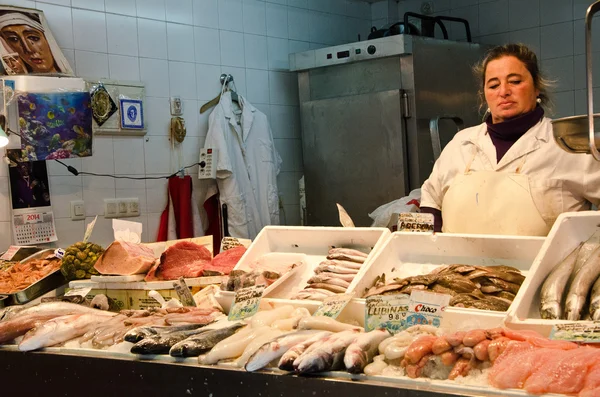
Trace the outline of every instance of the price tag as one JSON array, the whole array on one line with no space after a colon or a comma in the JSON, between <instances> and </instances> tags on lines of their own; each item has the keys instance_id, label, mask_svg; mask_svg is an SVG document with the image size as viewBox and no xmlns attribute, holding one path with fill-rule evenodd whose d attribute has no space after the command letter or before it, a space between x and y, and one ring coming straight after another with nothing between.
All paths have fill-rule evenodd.
<instances>
[{"instance_id":1,"label":"price tag","mask_svg":"<svg viewBox=\"0 0 600 397\"><path fill-rule=\"evenodd\" d=\"M224 252L225 251L239 246L243 246L247 248L251 244L251 240L232 237L224 237L221 242L221 245L220 252Z\"/></svg>"},{"instance_id":2,"label":"price tag","mask_svg":"<svg viewBox=\"0 0 600 397\"><path fill-rule=\"evenodd\" d=\"M190 291L183 277L181 277L172 284L183 306L187 306L196 307L196 304Z\"/></svg>"},{"instance_id":3,"label":"price tag","mask_svg":"<svg viewBox=\"0 0 600 397\"><path fill-rule=\"evenodd\" d=\"M600 343L600 321L580 321L580 322L557 324L553 326L549 339L554 340L562 340L575 342L592 343Z\"/></svg>"},{"instance_id":4,"label":"price tag","mask_svg":"<svg viewBox=\"0 0 600 397\"><path fill-rule=\"evenodd\" d=\"M54 252L54 256L57 258L61 259L63 258L65 254L65 250L61 248L57 248Z\"/></svg>"},{"instance_id":5,"label":"price tag","mask_svg":"<svg viewBox=\"0 0 600 397\"><path fill-rule=\"evenodd\" d=\"M342 294L331 296L326 298L312 316L326 316L334 319L337 318L352 298L354 294Z\"/></svg>"},{"instance_id":6,"label":"price tag","mask_svg":"<svg viewBox=\"0 0 600 397\"><path fill-rule=\"evenodd\" d=\"M402 294L396 295L377 295L366 298L365 315L365 329L367 332L376 329L383 328L387 329L390 333L394 334L406 328L406 319L409 307L410 295Z\"/></svg>"},{"instance_id":7,"label":"price tag","mask_svg":"<svg viewBox=\"0 0 600 397\"><path fill-rule=\"evenodd\" d=\"M80 296L84 297L87 296L92 289L92 287L88 287L84 288L80 288L72 289L65 293L64 296Z\"/></svg>"},{"instance_id":8,"label":"price tag","mask_svg":"<svg viewBox=\"0 0 600 397\"><path fill-rule=\"evenodd\" d=\"M87 242L91 236L94 227L97 220L97 215L91 223L87 225L86 231L84 235L83 242Z\"/></svg>"},{"instance_id":9,"label":"price tag","mask_svg":"<svg viewBox=\"0 0 600 397\"><path fill-rule=\"evenodd\" d=\"M407 318L407 327L418 325L431 325L439 328L446 308L449 304L451 297L450 295L421 291L413 291L410 296L409 309L409 314Z\"/></svg>"},{"instance_id":10,"label":"price tag","mask_svg":"<svg viewBox=\"0 0 600 397\"><path fill-rule=\"evenodd\" d=\"M400 213L398 218L397 229L398 231L419 232L434 232L434 218L433 214L425 213Z\"/></svg>"},{"instance_id":11,"label":"price tag","mask_svg":"<svg viewBox=\"0 0 600 397\"><path fill-rule=\"evenodd\" d=\"M21 247L19 246L15 246L11 245L5 253L1 256L0 255L0 259L4 260L9 261L14 257L17 252Z\"/></svg>"},{"instance_id":12,"label":"price tag","mask_svg":"<svg viewBox=\"0 0 600 397\"><path fill-rule=\"evenodd\" d=\"M228 318L229 321L237 321L254 315L258 311L260 303L265 287L264 285L259 285L240 289L236 291L234 301L229 313Z\"/></svg>"}]
</instances>

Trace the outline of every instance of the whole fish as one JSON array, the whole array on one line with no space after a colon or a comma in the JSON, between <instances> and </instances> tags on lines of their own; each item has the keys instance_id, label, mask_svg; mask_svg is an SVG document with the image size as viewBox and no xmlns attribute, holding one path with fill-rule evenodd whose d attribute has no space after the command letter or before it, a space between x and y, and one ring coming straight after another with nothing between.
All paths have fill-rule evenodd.
<instances>
[{"instance_id":1,"label":"whole fish","mask_svg":"<svg viewBox=\"0 0 600 397\"><path fill-rule=\"evenodd\" d=\"M278 319L287 318L291 315L294 310L294 307L290 305L286 305L270 310L260 311L254 315L251 319L251 324L252 328L256 328L264 326L271 326L272 323Z\"/></svg>"},{"instance_id":2,"label":"whole fish","mask_svg":"<svg viewBox=\"0 0 600 397\"><path fill-rule=\"evenodd\" d=\"M204 356L199 357L199 364L210 365L215 364L221 360L239 357L251 341L268 327L262 327L258 329L253 329L248 327L219 342Z\"/></svg>"},{"instance_id":3,"label":"whole fish","mask_svg":"<svg viewBox=\"0 0 600 397\"><path fill-rule=\"evenodd\" d=\"M600 246L592 254L586 262L574 276L569 287L566 300L565 311L566 319L572 321L579 320L585 304L588 295L592 286L600 274Z\"/></svg>"},{"instance_id":4,"label":"whole fish","mask_svg":"<svg viewBox=\"0 0 600 397\"><path fill-rule=\"evenodd\" d=\"M577 273L597 248L600 247L600 229L593 233L591 237L581 245L573 271L573 275Z\"/></svg>"},{"instance_id":5,"label":"whole fish","mask_svg":"<svg viewBox=\"0 0 600 397\"><path fill-rule=\"evenodd\" d=\"M363 262L367 259L365 257L357 255L351 255L340 253L338 253L328 254L327 259L332 260L338 260L343 261L354 262L360 264L365 263Z\"/></svg>"},{"instance_id":6,"label":"whole fish","mask_svg":"<svg viewBox=\"0 0 600 397\"><path fill-rule=\"evenodd\" d=\"M62 343L80 336L84 334L92 328L96 326L100 323L116 315L115 313L98 311L98 313L88 314L77 314L62 316L49 320L27 332L19 345L19 351L30 351L45 347L53 346L57 344Z\"/></svg>"},{"instance_id":7,"label":"whole fish","mask_svg":"<svg viewBox=\"0 0 600 397\"><path fill-rule=\"evenodd\" d=\"M209 330L201 334L190 337L182 341L177 343L170 348L169 355L176 357L196 357L209 351L219 342L233 335L246 325L242 323L238 323L229 327L220 329Z\"/></svg>"},{"instance_id":8,"label":"whole fish","mask_svg":"<svg viewBox=\"0 0 600 397\"><path fill-rule=\"evenodd\" d=\"M324 265L335 266L351 269L353 269L357 271L360 270L363 264L362 262L359 263L355 262L338 259L332 259L328 260L323 260L320 264Z\"/></svg>"},{"instance_id":9,"label":"whole fish","mask_svg":"<svg viewBox=\"0 0 600 397\"><path fill-rule=\"evenodd\" d=\"M43 303L20 311L9 319L0 322L0 344L5 343L14 339L19 336L23 335L38 323L62 316L73 314L94 314L105 313L99 310L71 303L63 302L52 302L48 303Z\"/></svg>"},{"instance_id":10,"label":"whole fish","mask_svg":"<svg viewBox=\"0 0 600 397\"><path fill-rule=\"evenodd\" d=\"M348 372L356 374L362 373L367 364L371 362L373 358L378 352L378 345L392 335L386 330L378 330L380 329L359 335L353 343L348 346L345 353L344 360L344 364Z\"/></svg>"},{"instance_id":11,"label":"whole fish","mask_svg":"<svg viewBox=\"0 0 600 397\"><path fill-rule=\"evenodd\" d=\"M554 267L542 285L540 293L540 314L543 319L560 319L562 316L562 304L564 292L575 265L578 254L583 244L583 242L572 251L560 262Z\"/></svg>"},{"instance_id":12,"label":"whole fish","mask_svg":"<svg viewBox=\"0 0 600 397\"><path fill-rule=\"evenodd\" d=\"M313 288L314 288L327 290L336 293L342 293L346 292L347 288L345 287L339 287L341 286L325 283L314 283L309 285Z\"/></svg>"},{"instance_id":13,"label":"whole fish","mask_svg":"<svg viewBox=\"0 0 600 397\"><path fill-rule=\"evenodd\" d=\"M308 280L308 284L320 283L324 283L332 285L335 285L346 289L350 286L350 282L335 277L325 276L324 276L322 272L321 274L315 275Z\"/></svg>"},{"instance_id":14,"label":"whole fish","mask_svg":"<svg viewBox=\"0 0 600 397\"><path fill-rule=\"evenodd\" d=\"M301 319L298 325L298 329L311 329L324 330L334 332L338 332L350 330L362 330L362 328L348 324L337 321L329 317L323 316L312 316Z\"/></svg>"},{"instance_id":15,"label":"whole fish","mask_svg":"<svg viewBox=\"0 0 600 397\"><path fill-rule=\"evenodd\" d=\"M125 341L133 343L137 343L147 337L154 336L166 333L173 332L194 330L204 326L205 325L199 324L184 324L186 325L170 326L166 326L148 325L144 326L136 327L127 332L124 336Z\"/></svg>"},{"instance_id":16,"label":"whole fish","mask_svg":"<svg viewBox=\"0 0 600 397\"><path fill-rule=\"evenodd\" d=\"M591 319L595 321L600 320L600 276L593 285L592 290L590 297L589 313L591 317Z\"/></svg>"},{"instance_id":17,"label":"whole fish","mask_svg":"<svg viewBox=\"0 0 600 397\"><path fill-rule=\"evenodd\" d=\"M267 329L260 334L252 340L244 350L242 354L235 363L239 367L244 367L248 360L259 348L265 344L270 342L275 338L283 334L282 330L265 327L269 329Z\"/></svg>"},{"instance_id":18,"label":"whole fish","mask_svg":"<svg viewBox=\"0 0 600 397\"><path fill-rule=\"evenodd\" d=\"M181 341L193 336L207 332L202 326L198 326L194 329L180 331L166 332L156 335L147 336L131 348L131 353L136 354L168 354L172 346Z\"/></svg>"},{"instance_id":19,"label":"whole fish","mask_svg":"<svg viewBox=\"0 0 600 397\"><path fill-rule=\"evenodd\" d=\"M339 369L343 365L344 355L348 346L354 342L359 335L359 331L353 330L349 331L345 331L335 334L319 347L309 352L306 352L297 359L294 363L296 371L301 374L321 372Z\"/></svg>"},{"instance_id":20,"label":"whole fish","mask_svg":"<svg viewBox=\"0 0 600 397\"><path fill-rule=\"evenodd\" d=\"M348 284L352 282L354 280L355 276L354 274L343 274L328 272L320 272L317 276L332 278L338 279L341 280L348 282Z\"/></svg>"},{"instance_id":21,"label":"whole fish","mask_svg":"<svg viewBox=\"0 0 600 397\"><path fill-rule=\"evenodd\" d=\"M333 248L329 250L328 254L343 254L356 256L360 256L366 259L368 256L368 254L361 251L355 249L345 248Z\"/></svg>"},{"instance_id":22,"label":"whole fish","mask_svg":"<svg viewBox=\"0 0 600 397\"><path fill-rule=\"evenodd\" d=\"M315 269L315 273L328 272L343 274L352 274L356 275L358 273L358 269L349 268L347 267L339 266L328 264L320 263Z\"/></svg>"},{"instance_id":23,"label":"whole fish","mask_svg":"<svg viewBox=\"0 0 600 397\"><path fill-rule=\"evenodd\" d=\"M278 364L278 368L282 370L291 371L294 369L293 364L295 360L309 348L313 344L326 339L330 337L333 333L329 331L320 331L315 334L302 342L298 343L287 350L282 356Z\"/></svg>"},{"instance_id":24,"label":"whole fish","mask_svg":"<svg viewBox=\"0 0 600 397\"><path fill-rule=\"evenodd\" d=\"M307 330L305 331L298 331L284 334L276 337L272 340L264 344L252 354L246 363L245 366L246 371L251 372L261 369L268 365L272 360L278 359L292 347L309 339L315 335L321 333L321 331L311 330Z\"/></svg>"}]
</instances>

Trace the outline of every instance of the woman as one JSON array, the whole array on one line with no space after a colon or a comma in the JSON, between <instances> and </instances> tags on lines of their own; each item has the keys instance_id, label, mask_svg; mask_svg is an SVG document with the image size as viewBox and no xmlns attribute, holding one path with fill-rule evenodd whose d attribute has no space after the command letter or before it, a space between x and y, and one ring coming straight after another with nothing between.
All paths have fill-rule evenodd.
<instances>
[{"instance_id":1,"label":"woman","mask_svg":"<svg viewBox=\"0 0 600 397\"><path fill-rule=\"evenodd\" d=\"M461 233L546 236L558 215L563 212L587 210L600 203L600 162L585 154L570 154L559 148L554 141L550 119L544 117L544 106L548 104L547 82L541 75L534 52L519 43L494 47L476 69L481 86L480 95L488 106L488 114L483 124L460 131L444 149L435 164L432 173L422 186L421 212L434 213L437 231Z\"/></svg>"}]
</instances>

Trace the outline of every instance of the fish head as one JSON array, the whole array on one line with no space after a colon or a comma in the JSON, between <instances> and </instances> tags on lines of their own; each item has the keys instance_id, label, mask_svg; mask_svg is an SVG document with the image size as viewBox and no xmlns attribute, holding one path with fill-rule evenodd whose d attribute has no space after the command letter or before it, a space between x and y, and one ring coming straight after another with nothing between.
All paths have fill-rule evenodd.
<instances>
[{"instance_id":1,"label":"fish head","mask_svg":"<svg viewBox=\"0 0 600 397\"><path fill-rule=\"evenodd\" d=\"M547 302L543 304L540 309L540 314L543 319L561 319L562 311L559 303L555 301L552 302Z\"/></svg>"}]
</instances>

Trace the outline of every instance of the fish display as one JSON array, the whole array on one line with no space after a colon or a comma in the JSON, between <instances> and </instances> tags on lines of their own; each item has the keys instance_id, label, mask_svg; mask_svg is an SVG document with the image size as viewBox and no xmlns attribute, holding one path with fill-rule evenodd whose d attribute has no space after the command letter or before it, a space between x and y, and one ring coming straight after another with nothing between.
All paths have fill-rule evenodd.
<instances>
[{"instance_id":1,"label":"fish display","mask_svg":"<svg viewBox=\"0 0 600 397\"><path fill-rule=\"evenodd\" d=\"M387 284L385 273L377 277L373 282L373 286L365 291L364 297L379 295L402 294L409 294L415 290L422 290L451 295L450 306L481 309L483 310L504 311L508 309L525 278L518 269L507 266L483 266L454 264L439 267L428 274L395 279Z\"/></svg>"},{"instance_id":2,"label":"fish display","mask_svg":"<svg viewBox=\"0 0 600 397\"><path fill-rule=\"evenodd\" d=\"M369 255L356 249L344 248L331 248L326 258L315 268L314 275L309 279L305 288L295 294L291 299L308 300L317 300L321 301L330 296L337 294L345 293L351 283L362 267L368 256Z\"/></svg>"},{"instance_id":3,"label":"fish display","mask_svg":"<svg viewBox=\"0 0 600 397\"><path fill-rule=\"evenodd\" d=\"M174 345L190 337L196 336L207 332L207 330L203 328L206 324L194 324L194 325L185 329L176 329L163 332L156 335L147 336L137 343L131 348L131 353L136 354L167 354Z\"/></svg>"},{"instance_id":4,"label":"fish display","mask_svg":"<svg viewBox=\"0 0 600 397\"><path fill-rule=\"evenodd\" d=\"M44 258L31 260L26 262L16 263L4 270L0 270L0 293L11 294L23 290L53 272L59 269L61 265L61 259L54 257L54 254L49 254Z\"/></svg>"},{"instance_id":5,"label":"fish display","mask_svg":"<svg viewBox=\"0 0 600 397\"><path fill-rule=\"evenodd\" d=\"M169 352L170 355L176 357L196 357L209 351L219 342L231 336L247 325L239 323L226 328L218 329L207 329L206 332L190 337L179 342L172 346Z\"/></svg>"}]
</instances>

